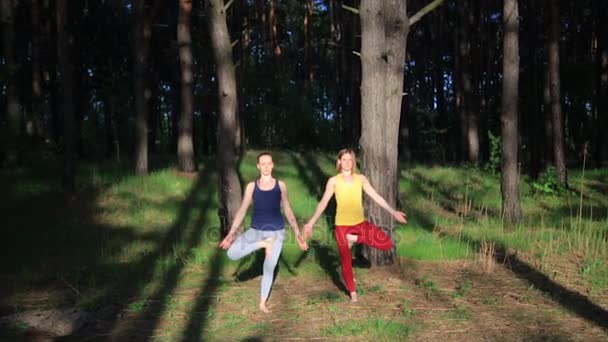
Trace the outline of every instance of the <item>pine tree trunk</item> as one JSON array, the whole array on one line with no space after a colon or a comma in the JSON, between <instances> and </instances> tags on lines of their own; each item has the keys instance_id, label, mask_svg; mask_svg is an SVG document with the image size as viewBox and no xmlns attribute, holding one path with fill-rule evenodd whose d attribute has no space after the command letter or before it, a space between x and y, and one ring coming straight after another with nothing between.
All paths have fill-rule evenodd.
<instances>
[{"instance_id":1,"label":"pine tree trunk","mask_svg":"<svg viewBox=\"0 0 608 342\"><path fill-rule=\"evenodd\" d=\"M458 49L460 69L460 104L459 109L464 150L466 151L466 155L467 161L476 164L479 158L479 142L477 122L477 117L472 108L473 92L471 55L471 36L470 32L472 28L472 7L469 0L465 0L458 4L459 19L458 38Z\"/></svg>"},{"instance_id":2,"label":"pine tree trunk","mask_svg":"<svg viewBox=\"0 0 608 342\"><path fill-rule=\"evenodd\" d=\"M3 139L6 143L2 143L5 155L3 157L10 161L15 161L17 157L19 145L20 118L22 105L20 102L18 91L18 67L15 55L15 23L15 9L18 1L13 0L1 0L0 5L2 32L3 48L5 68L8 72L6 86L6 106L7 125Z\"/></svg>"},{"instance_id":3,"label":"pine tree trunk","mask_svg":"<svg viewBox=\"0 0 608 342\"><path fill-rule=\"evenodd\" d=\"M275 58L279 58L282 53L278 38L278 32L276 14L276 0L270 0L269 13L269 26L271 39L272 43L272 47Z\"/></svg>"},{"instance_id":4,"label":"pine tree trunk","mask_svg":"<svg viewBox=\"0 0 608 342\"><path fill-rule=\"evenodd\" d=\"M453 144L451 145L457 146L457 160L464 161L467 150L467 143L466 139L467 133L467 122L465 114L464 87L463 89L464 82L462 81L464 72L463 70L465 61L460 49L461 43L460 31L463 24L460 19L461 15L458 15L457 26L453 34L454 46L454 66L453 81L454 103L454 109L457 115L457 126L452 135Z\"/></svg>"},{"instance_id":5,"label":"pine tree trunk","mask_svg":"<svg viewBox=\"0 0 608 342\"><path fill-rule=\"evenodd\" d=\"M553 135L553 127L551 107L551 80L549 64L548 61L544 66L543 79L543 89L542 93L543 99L543 110L544 132L544 162L546 167L555 165L554 160ZM545 38L545 52L548 57L549 45L549 39ZM546 31L549 33L550 29Z\"/></svg>"},{"instance_id":6,"label":"pine tree trunk","mask_svg":"<svg viewBox=\"0 0 608 342\"><path fill-rule=\"evenodd\" d=\"M542 137L538 132L543 132L542 108L540 104L539 71L538 55L534 50L531 54L529 83L529 94L528 125L527 123L528 130L527 134L529 138L530 168L530 174L533 179L537 179L541 169L542 151L543 142ZM530 24L531 28L528 37L528 46L536 46L540 44L539 25L537 18L539 13L537 1L531 1L528 5L530 21L534 21Z\"/></svg>"},{"instance_id":7,"label":"pine tree trunk","mask_svg":"<svg viewBox=\"0 0 608 342\"><path fill-rule=\"evenodd\" d=\"M470 62L469 67L469 74L470 83L467 105L468 110L467 114L468 120L467 124L468 158L469 162L473 164L478 164L480 160L479 116L480 110L480 101L481 99L480 92L481 66L480 49L481 26L479 22L478 23L480 2L472 1L469 6L467 38L468 42L468 53Z\"/></svg>"},{"instance_id":8,"label":"pine tree trunk","mask_svg":"<svg viewBox=\"0 0 608 342\"><path fill-rule=\"evenodd\" d=\"M217 66L219 110L218 135L218 159L220 202L219 217L222 230L226 234L241 201L241 187L238 175L238 155L236 149L235 137L237 124L237 110L238 106L235 73L230 39L222 0L207 0L208 21L215 61Z\"/></svg>"},{"instance_id":9,"label":"pine tree trunk","mask_svg":"<svg viewBox=\"0 0 608 342\"><path fill-rule=\"evenodd\" d=\"M558 180L561 185L567 186L567 179L565 155L564 132L564 122L561 101L561 82L559 68L560 70L559 37L559 14L558 3L555 1L550 1L550 25L549 60L550 84L551 106L553 134L553 153L556 172Z\"/></svg>"},{"instance_id":10,"label":"pine tree trunk","mask_svg":"<svg viewBox=\"0 0 608 342\"><path fill-rule=\"evenodd\" d=\"M596 106L596 114L597 120L595 136L595 163L597 167L602 167L608 159L608 140L605 136L605 131L608 126L608 25L605 24L608 22L608 3L605 1L598 1L597 17L598 15L597 24L598 46L596 54L597 65Z\"/></svg>"},{"instance_id":11,"label":"pine tree trunk","mask_svg":"<svg viewBox=\"0 0 608 342\"><path fill-rule=\"evenodd\" d=\"M391 206L396 206L398 191L398 151L397 151L404 76L404 62L409 24L405 1L395 0L380 1L374 0L362 0L359 9L361 21L361 62L362 66L361 93L361 109L362 131L360 143L362 152L363 168L369 179L380 195L384 197ZM394 224L391 216L376 204L366 199L365 203L368 220L384 229L392 238L394 234ZM394 250L384 251L366 247L363 254L375 265L394 264Z\"/></svg>"},{"instance_id":12,"label":"pine tree trunk","mask_svg":"<svg viewBox=\"0 0 608 342\"><path fill-rule=\"evenodd\" d=\"M43 128L42 124L43 120L42 82L41 65L41 57L40 53L41 41L40 8L38 1L31 1L31 27L32 33L31 56L31 70L32 76L31 80L32 92L32 111L31 115L32 121L32 127L28 127L26 130L28 135L36 141L41 141L43 133Z\"/></svg>"},{"instance_id":13,"label":"pine tree trunk","mask_svg":"<svg viewBox=\"0 0 608 342\"><path fill-rule=\"evenodd\" d=\"M63 150L64 155L62 185L67 191L73 191L75 187L75 149L74 98L73 99L74 90L73 49L73 38L69 27L70 17L68 11L67 0L56 0L56 7L57 33L57 59L60 89L61 93L60 107L60 111L63 115Z\"/></svg>"},{"instance_id":14,"label":"pine tree trunk","mask_svg":"<svg viewBox=\"0 0 608 342\"><path fill-rule=\"evenodd\" d=\"M193 130L193 75L192 66L193 62L191 32L191 20L192 4L191 0L180 0L177 34L177 38L179 53L181 77L181 99L179 127L179 133L177 145L178 169L184 172L192 172L196 171L196 165L194 159Z\"/></svg>"},{"instance_id":15,"label":"pine tree trunk","mask_svg":"<svg viewBox=\"0 0 608 342\"><path fill-rule=\"evenodd\" d=\"M501 171L502 215L504 221L508 223L515 223L520 221L522 216L520 201L518 162L518 110L519 54L519 21L518 0L504 0L503 11L504 38L503 47L503 77L502 100L501 127L502 150Z\"/></svg>"},{"instance_id":16,"label":"pine tree trunk","mask_svg":"<svg viewBox=\"0 0 608 342\"><path fill-rule=\"evenodd\" d=\"M433 34L432 40L436 42L433 46L433 58L435 61L435 67L433 73L437 105L437 129L446 133L441 133L438 140L442 145L442 161L445 162L449 154L449 143L447 131L448 129L448 120L446 108L444 73L443 62L443 33L440 33L443 28L443 8L438 8L434 17L433 25L434 27L431 31Z\"/></svg>"},{"instance_id":17,"label":"pine tree trunk","mask_svg":"<svg viewBox=\"0 0 608 342\"><path fill-rule=\"evenodd\" d=\"M134 7L135 25L134 32L134 97L136 117L135 120L136 131L135 154L135 172L139 175L144 175L148 173L148 127L150 90L147 80L149 57L149 49L151 29L145 18L145 1L134 1Z\"/></svg>"}]
</instances>

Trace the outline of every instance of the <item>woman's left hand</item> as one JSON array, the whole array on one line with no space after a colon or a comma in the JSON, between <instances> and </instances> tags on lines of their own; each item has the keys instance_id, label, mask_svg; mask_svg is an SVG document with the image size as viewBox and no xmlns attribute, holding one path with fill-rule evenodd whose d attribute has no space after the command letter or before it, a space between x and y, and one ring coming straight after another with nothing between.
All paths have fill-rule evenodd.
<instances>
[{"instance_id":1,"label":"woman's left hand","mask_svg":"<svg viewBox=\"0 0 608 342\"><path fill-rule=\"evenodd\" d=\"M301 250L306 251L310 248L309 247L307 243L302 236L303 235L297 234L296 239L297 242Z\"/></svg>"}]
</instances>

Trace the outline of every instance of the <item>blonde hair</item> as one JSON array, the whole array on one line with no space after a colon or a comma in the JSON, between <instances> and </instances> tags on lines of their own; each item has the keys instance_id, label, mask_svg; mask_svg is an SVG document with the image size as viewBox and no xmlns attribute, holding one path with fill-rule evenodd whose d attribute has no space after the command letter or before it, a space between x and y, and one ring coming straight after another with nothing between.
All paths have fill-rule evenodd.
<instances>
[{"instance_id":1,"label":"blonde hair","mask_svg":"<svg viewBox=\"0 0 608 342\"><path fill-rule=\"evenodd\" d=\"M353 149L348 148L344 148L338 152L336 163L336 170L338 173L342 171L341 167L340 162L341 157L346 154L350 154L351 155L353 164L352 171L353 174L357 173L356 155Z\"/></svg>"}]
</instances>

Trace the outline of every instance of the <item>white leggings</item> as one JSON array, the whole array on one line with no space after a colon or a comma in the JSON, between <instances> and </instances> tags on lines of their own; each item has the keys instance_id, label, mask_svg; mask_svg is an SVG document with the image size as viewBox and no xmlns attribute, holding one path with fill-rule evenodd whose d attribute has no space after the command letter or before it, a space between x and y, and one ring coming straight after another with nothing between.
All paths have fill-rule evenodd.
<instances>
[{"instance_id":1,"label":"white leggings","mask_svg":"<svg viewBox=\"0 0 608 342\"><path fill-rule=\"evenodd\" d=\"M270 258L265 258L263 266L263 275L261 285L261 300L267 300L271 287L274 275L274 270L277 264L282 249L282 245L285 237L285 229L273 231L266 231L250 228L243 234L237 237L227 252L228 257L232 260L237 260L255 251L260 248L258 244L261 241L268 238L273 238L274 241L272 246Z\"/></svg>"}]
</instances>

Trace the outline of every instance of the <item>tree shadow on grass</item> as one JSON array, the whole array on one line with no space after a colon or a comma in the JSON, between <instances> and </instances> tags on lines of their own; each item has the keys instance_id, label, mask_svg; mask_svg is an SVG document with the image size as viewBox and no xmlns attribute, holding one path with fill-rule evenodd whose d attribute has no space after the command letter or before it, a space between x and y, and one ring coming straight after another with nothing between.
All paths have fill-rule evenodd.
<instances>
[{"instance_id":1,"label":"tree shadow on grass","mask_svg":"<svg viewBox=\"0 0 608 342\"><path fill-rule=\"evenodd\" d=\"M312 239L309 243L310 250L309 253L302 253L298 259L294 264L296 268L312 254L314 259L328 276L329 276L335 286L342 292L349 295L349 293L344 284L340 275L337 270L340 266L340 259L336 252L320 242Z\"/></svg>"},{"instance_id":2,"label":"tree shadow on grass","mask_svg":"<svg viewBox=\"0 0 608 342\"><path fill-rule=\"evenodd\" d=\"M309 254L313 254L315 260L330 277L335 286L343 292L348 293L337 270L340 265L340 259L336 252L322 243L324 242L331 243L327 240L333 240L333 236L321 235L322 241L315 240L311 240L309 244L310 248L310 252L303 252L294 264L296 268L307 259ZM329 175L323 171L315 160L313 155L309 153L303 154L304 163L292 152L291 157L294 165L298 171L300 177L308 189L310 194L316 197L320 200L325 190L325 185ZM336 207L335 197L332 197L331 201L329 202L324 215L326 227L333 227ZM365 263L357 262L357 265ZM332 231L327 228L327 232Z\"/></svg>"},{"instance_id":3,"label":"tree shadow on grass","mask_svg":"<svg viewBox=\"0 0 608 342\"><path fill-rule=\"evenodd\" d=\"M497 241L487 241L494 243L495 249L494 260L499 264L504 264L513 274L547 295L558 305L603 329L608 329L608 312L600 306L594 303L586 296L557 283L548 276L519 257L514 253L509 252L505 245ZM429 179L422 174L413 174L415 181L412 185L422 195L429 198L430 194L427 188L440 189L440 183ZM444 189L434 193L441 206L450 211L457 213L454 204L460 200L455 196L454 192L448 189ZM471 246L479 252L482 243L480 239L472 237L464 233L461 242ZM416 212L416 216L422 219L424 229L433 230L433 225L427 215L421 212ZM561 214L567 217L571 216L570 210L562 210ZM496 217L497 213L492 211L489 216ZM422 184L427 184L430 186L425 188ZM457 238L448 235L447 237L453 239Z\"/></svg>"},{"instance_id":4,"label":"tree shadow on grass","mask_svg":"<svg viewBox=\"0 0 608 342\"><path fill-rule=\"evenodd\" d=\"M215 294L222 282L220 277L224 264L225 258L222 250L218 248L215 251L213 256L210 261L211 268L207 277L201 287L202 289L194 306L188 315L188 323L182 334L182 341L191 341L202 340L202 336L208 323L209 318L211 317L210 310L215 303L213 300L216 296Z\"/></svg>"},{"instance_id":5,"label":"tree shadow on grass","mask_svg":"<svg viewBox=\"0 0 608 342\"><path fill-rule=\"evenodd\" d=\"M548 276L517 256L517 254L509 252L507 248L499 242L493 241L488 241L494 243L495 249L494 259L497 264L503 264L517 277L527 282L535 288L549 296L555 302L567 310L592 323L608 331L608 311L593 302L586 296L576 291L570 289L554 281ZM463 239L469 243L477 250L480 250L482 242L478 239L472 238L465 233Z\"/></svg>"},{"instance_id":6,"label":"tree shadow on grass","mask_svg":"<svg viewBox=\"0 0 608 342\"><path fill-rule=\"evenodd\" d=\"M248 281L263 275L263 266L265 259L265 254L263 250L257 250L251 255L240 260L238 265L233 274L235 281L240 282ZM277 263L273 277L273 281L275 279L280 271L281 265L285 266L291 275L297 275L297 272L281 254Z\"/></svg>"},{"instance_id":7,"label":"tree shadow on grass","mask_svg":"<svg viewBox=\"0 0 608 342\"><path fill-rule=\"evenodd\" d=\"M184 267L183 260L173 260L166 266L162 267L157 263L166 258L172 258L175 251L175 245L184 242L186 253L191 253L200 241L203 234L208 233L205 237L210 235L209 229L220 229L215 225L209 224L206 220L206 212L212 205L214 192L209 189L209 180L213 168L210 162L201 171L182 205L179 209L177 217L166 233L156 249L142 257L136 264L135 269L140 270L151 270L147 280L160 280L159 288L150 295L153 301L149 301L144 310L137 315L132 325L128 327L127 335L121 338L144 341L150 340L166 310L169 301L178 284L179 276ZM141 295L141 273L134 272L123 279L118 287L122 297L133 298ZM223 265L215 254L212 260L210 275L216 278ZM198 212L198 218L192 223L191 215ZM216 287L209 287L214 291ZM210 291L207 295L214 295Z\"/></svg>"}]
</instances>

